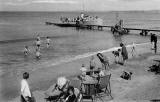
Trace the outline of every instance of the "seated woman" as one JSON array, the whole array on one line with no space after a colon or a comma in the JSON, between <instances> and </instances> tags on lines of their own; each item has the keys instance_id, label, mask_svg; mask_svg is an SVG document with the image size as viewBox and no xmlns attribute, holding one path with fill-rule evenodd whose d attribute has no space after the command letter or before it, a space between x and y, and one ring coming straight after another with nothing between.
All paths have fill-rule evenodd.
<instances>
[{"instance_id":1,"label":"seated woman","mask_svg":"<svg viewBox=\"0 0 160 102\"><path fill-rule=\"evenodd\" d=\"M49 90L48 89L46 93L45 93L47 101L48 100L57 100L61 98L61 97L65 97L66 95L69 84L69 81L64 77L60 77L57 79L57 83L52 86Z\"/></svg>"}]
</instances>

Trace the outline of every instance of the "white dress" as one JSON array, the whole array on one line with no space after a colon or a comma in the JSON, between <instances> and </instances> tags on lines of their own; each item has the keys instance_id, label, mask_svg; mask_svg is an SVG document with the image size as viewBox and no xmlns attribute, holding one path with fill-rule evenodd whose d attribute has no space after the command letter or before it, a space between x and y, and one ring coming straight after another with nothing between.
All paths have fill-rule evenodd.
<instances>
[{"instance_id":1,"label":"white dress","mask_svg":"<svg viewBox=\"0 0 160 102\"><path fill-rule=\"evenodd\" d=\"M21 82L21 93L25 99L26 96L27 97L31 97L31 94L29 86L27 80L23 79Z\"/></svg>"}]
</instances>

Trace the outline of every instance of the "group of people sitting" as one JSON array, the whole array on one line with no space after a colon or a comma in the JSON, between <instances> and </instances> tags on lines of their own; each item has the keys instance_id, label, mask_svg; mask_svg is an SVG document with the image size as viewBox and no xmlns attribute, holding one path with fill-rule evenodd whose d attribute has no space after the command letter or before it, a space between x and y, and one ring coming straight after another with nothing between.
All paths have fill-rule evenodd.
<instances>
[{"instance_id":1,"label":"group of people sitting","mask_svg":"<svg viewBox=\"0 0 160 102\"><path fill-rule=\"evenodd\" d=\"M36 44L36 49L35 53L36 51L35 55L37 59L40 59L41 55L40 50L41 44L42 42L40 36L38 35L36 39L35 46ZM24 53L24 56L28 56L30 52L30 50L28 46L25 46L23 53ZM49 37L47 35L46 39L45 43L46 41L46 47L49 48L50 44L51 41Z\"/></svg>"},{"instance_id":2,"label":"group of people sitting","mask_svg":"<svg viewBox=\"0 0 160 102\"><path fill-rule=\"evenodd\" d=\"M45 96L46 94L46 99L49 100L56 100L62 102L80 102L77 100L81 100L82 96L81 95L80 90L72 86L70 86L70 80L69 80L64 77L60 77L59 79L58 77L56 84L55 84L50 88L46 91ZM89 68L87 68L83 63L81 68L80 71L81 69L81 74L77 76L77 80L81 81L79 82L88 83L98 83L98 78L101 77L102 77L108 74L107 72L110 72L107 69L108 66L109 68L109 62L107 57L101 53L98 53L97 56L102 64L103 67L102 68L98 68L95 62L95 60L94 56L91 57L90 64ZM75 101L76 100L78 101Z\"/></svg>"}]
</instances>

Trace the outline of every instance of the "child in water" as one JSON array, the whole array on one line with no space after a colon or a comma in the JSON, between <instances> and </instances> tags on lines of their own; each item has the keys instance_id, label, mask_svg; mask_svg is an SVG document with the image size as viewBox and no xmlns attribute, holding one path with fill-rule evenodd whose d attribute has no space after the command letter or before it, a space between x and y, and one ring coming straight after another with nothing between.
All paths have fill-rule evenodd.
<instances>
[{"instance_id":1,"label":"child in water","mask_svg":"<svg viewBox=\"0 0 160 102\"><path fill-rule=\"evenodd\" d=\"M39 59L40 59L41 56L40 49L36 49L36 58Z\"/></svg>"},{"instance_id":2,"label":"child in water","mask_svg":"<svg viewBox=\"0 0 160 102\"><path fill-rule=\"evenodd\" d=\"M29 53L30 52L28 46L25 46L24 50L24 54L26 57Z\"/></svg>"},{"instance_id":3,"label":"child in water","mask_svg":"<svg viewBox=\"0 0 160 102\"><path fill-rule=\"evenodd\" d=\"M36 41L37 50L38 48L39 50L41 43L41 42L38 38Z\"/></svg>"},{"instance_id":4,"label":"child in water","mask_svg":"<svg viewBox=\"0 0 160 102\"><path fill-rule=\"evenodd\" d=\"M47 35L46 40L47 48L49 48L50 44L50 40L48 36Z\"/></svg>"}]
</instances>

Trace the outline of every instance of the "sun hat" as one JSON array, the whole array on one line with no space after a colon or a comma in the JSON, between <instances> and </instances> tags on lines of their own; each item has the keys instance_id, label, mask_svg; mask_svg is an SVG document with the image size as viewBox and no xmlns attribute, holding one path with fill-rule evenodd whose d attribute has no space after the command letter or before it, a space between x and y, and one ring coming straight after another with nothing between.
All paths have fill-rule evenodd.
<instances>
[{"instance_id":1,"label":"sun hat","mask_svg":"<svg viewBox=\"0 0 160 102\"><path fill-rule=\"evenodd\" d=\"M83 66L80 70L83 72L86 72L88 70L84 67Z\"/></svg>"},{"instance_id":2,"label":"sun hat","mask_svg":"<svg viewBox=\"0 0 160 102\"><path fill-rule=\"evenodd\" d=\"M57 80L57 85L61 87L63 87L67 82L67 81L66 77L59 77Z\"/></svg>"}]
</instances>

